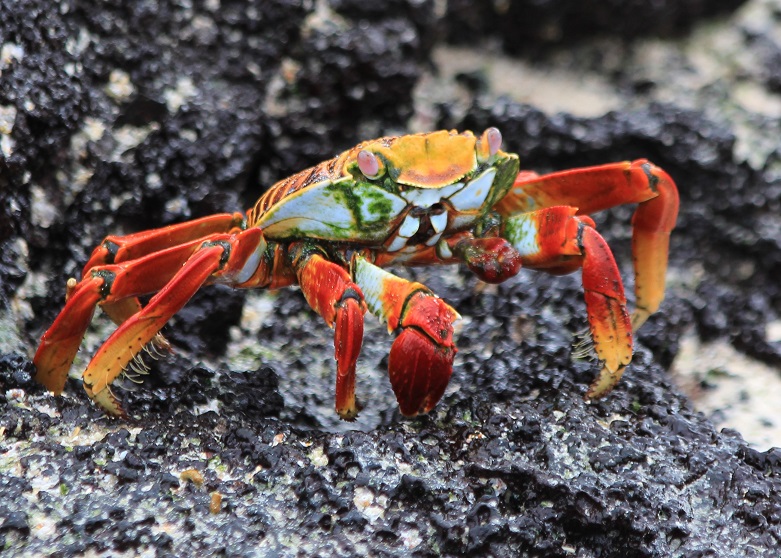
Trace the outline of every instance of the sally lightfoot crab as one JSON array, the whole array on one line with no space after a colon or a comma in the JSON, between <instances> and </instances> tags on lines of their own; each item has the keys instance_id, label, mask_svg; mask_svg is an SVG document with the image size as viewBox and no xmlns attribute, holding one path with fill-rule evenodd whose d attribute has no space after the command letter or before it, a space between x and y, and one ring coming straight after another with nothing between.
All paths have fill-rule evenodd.
<instances>
[{"instance_id":1,"label":"sally lightfoot crab","mask_svg":"<svg viewBox=\"0 0 781 558\"><path fill-rule=\"evenodd\" d=\"M277 288L298 284L311 307L334 329L337 413L348 421L356 416L355 371L363 336L363 318L367 308L397 334L389 355L389 377L403 415L429 412L442 396L451 375L456 348L453 338L453 322L459 318L458 312L422 284L398 277L382 269L390 265L425 265L463 263L483 281L497 283L516 275L523 266L558 275L581 270L592 345L602 367L586 396L601 397L615 386L632 357L633 333L663 300L669 238L678 214L678 194L674 183L664 171L643 159L540 175L519 169L519 156L501 151L502 136L495 127L478 135L445 131L370 140L272 186L245 215L228 213L125 236L109 236L96 248L83 270L81 281L68 280L65 307L42 338L34 359L38 381L57 394L62 392L70 368L97 304L119 325L94 356L83 375L85 392L111 415L125 415L109 386L119 375L141 365L138 354L144 349L154 353L167 345L159 331L203 284L220 283L239 288ZM613 255L588 214L626 203L639 203L633 218L632 247L637 305L630 318L622 283ZM155 293L144 307L137 296Z\"/></svg>"}]
</instances>

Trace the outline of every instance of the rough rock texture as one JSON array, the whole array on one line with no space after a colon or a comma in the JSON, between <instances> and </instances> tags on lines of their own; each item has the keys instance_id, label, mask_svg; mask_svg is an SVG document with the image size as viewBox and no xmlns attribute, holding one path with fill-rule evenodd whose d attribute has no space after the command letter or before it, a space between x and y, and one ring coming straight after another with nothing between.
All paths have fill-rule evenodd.
<instances>
[{"instance_id":1,"label":"rough rock texture","mask_svg":"<svg viewBox=\"0 0 781 558\"><path fill-rule=\"evenodd\" d=\"M567 50L542 49L547 37L524 37L540 53L533 66L571 77L571 115L496 96L484 66L454 75L434 72L435 52L448 54L441 38L463 34L464 18L434 2L287 1L105 2L0 1L0 395L0 546L9 555L149 555L314 556L773 556L781 542L781 452L753 450L736 431L718 431L671 383L669 371L684 335L727 340L739 351L774 366L781 365L780 341L768 333L779 321L781 260L779 102L781 43L775 3L754 0L738 13L724 12L740 2L630 2L642 19L579 24L577 45L568 44L574 15L559 2L510 3L503 24L524 25L516 11L542 9ZM116 389L134 418L110 421L89 402L77 375L112 326L97 316L62 398L54 398L31 380L36 339L61 309L64 280L78 274L92 247L108 233L128 232L249 205L272 182L370 136L407 131L412 116L416 126L501 127L506 149L520 152L525 166L543 171L646 156L670 172L681 187L682 213L674 239L667 302L639 334L634 362L617 389L605 400L587 405L582 399L596 366L571 360L573 337L586 325L578 274L556 279L530 272L497 287L485 287L462 269L406 270L460 310L459 350L452 382L436 411L413 421L399 417L385 373L390 339L370 317L360 365L359 395L368 406L355 424L339 423L332 410L333 374L331 335L295 290L247 295L220 288L203 289L165 330L178 352L156 363L142 385ZM628 207L598 217L631 287ZM615 109L601 116L579 116L579 85L584 78L601 80ZM632 43L639 22L650 35L688 28L691 37ZM495 38L494 25L470 28L468 43ZM477 50L486 66L499 63L501 54L487 45ZM580 2L586 13L614 15L604 2ZM440 79L431 98L422 84ZM724 14L703 26L699 16Z\"/></svg>"}]
</instances>

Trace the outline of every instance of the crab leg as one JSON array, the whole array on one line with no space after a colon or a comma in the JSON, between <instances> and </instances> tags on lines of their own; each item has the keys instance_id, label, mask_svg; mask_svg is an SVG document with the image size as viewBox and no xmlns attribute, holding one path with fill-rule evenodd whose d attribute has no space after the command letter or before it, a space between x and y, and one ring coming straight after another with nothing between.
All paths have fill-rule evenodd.
<instances>
[{"instance_id":1,"label":"crab leg","mask_svg":"<svg viewBox=\"0 0 781 558\"><path fill-rule=\"evenodd\" d=\"M86 330L90 323L97 303L106 308L122 310L121 323L140 310L140 303L136 312L135 296L159 290L187 260L204 240L195 241L151 254L141 259L120 264L98 266L89 271L82 281L74 285L69 281L66 305L48 330L44 333L34 359L37 370L36 380L56 394L60 394L64 387L69 369L78 350Z\"/></svg>"},{"instance_id":2,"label":"crab leg","mask_svg":"<svg viewBox=\"0 0 781 558\"><path fill-rule=\"evenodd\" d=\"M147 306L122 323L98 350L84 373L83 380L85 392L110 414L122 416L124 412L108 387L143 348L158 332L173 315L177 312L220 266L220 261L223 256L224 248L218 245L212 245L196 252L171 280L152 298Z\"/></svg>"},{"instance_id":3,"label":"crab leg","mask_svg":"<svg viewBox=\"0 0 781 558\"><path fill-rule=\"evenodd\" d=\"M210 235L218 233L226 233L242 225L243 217L240 213L226 213L212 215L182 223L122 236L108 235L93 252L82 272L82 277L86 277L94 267L134 260L165 249L202 240ZM141 309L140 301L134 297L114 302L101 304L103 311L118 325ZM170 349L170 344L160 335L153 341L159 348Z\"/></svg>"},{"instance_id":4,"label":"crab leg","mask_svg":"<svg viewBox=\"0 0 781 558\"><path fill-rule=\"evenodd\" d=\"M519 174L510 192L495 208L505 217L524 212L559 205L576 206L578 215L589 214L622 204L639 203L633 218L632 246L635 274L636 308L632 317L632 326L636 331L659 306L663 299L668 256L669 237L677 218L679 200L676 185L666 172L644 159L570 170L543 175L525 171Z\"/></svg>"},{"instance_id":5,"label":"crab leg","mask_svg":"<svg viewBox=\"0 0 781 558\"><path fill-rule=\"evenodd\" d=\"M240 213L225 213L212 215L178 224L168 226L123 236L108 235L93 252L82 272L84 278L93 267L135 260L146 255L196 240L203 239L215 233L226 233L242 225L243 218Z\"/></svg>"},{"instance_id":6,"label":"crab leg","mask_svg":"<svg viewBox=\"0 0 781 558\"><path fill-rule=\"evenodd\" d=\"M638 329L652 313L657 311L664 297L665 278L668 258L670 233L675 226L678 214L679 198L677 188L671 178L662 169L654 168L654 177L658 179L655 185L658 196L639 205L634 214L632 222L633 228L632 249L636 279L635 287L636 297L636 307L632 316L632 323L634 330Z\"/></svg>"},{"instance_id":7,"label":"crab leg","mask_svg":"<svg viewBox=\"0 0 781 558\"><path fill-rule=\"evenodd\" d=\"M34 360L39 372L36 378L57 394L61 392L70 366L91 318L96 303L113 304L138 295L158 291L147 306L126 319L99 349L83 374L84 386L89 396L110 414L122 415L123 411L107 387L156 335L163 326L209 278L235 284L243 283L258 268L256 254L266 248L260 229L251 229L237 234L216 234L123 263L92 268L89 277L76 286L65 307L43 338Z\"/></svg>"},{"instance_id":8,"label":"crab leg","mask_svg":"<svg viewBox=\"0 0 781 558\"><path fill-rule=\"evenodd\" d=\"M303 245L294 245L291 249L291 255L301 289L310 306L325 320L328 326L334 329L335 356L337 363L337 371L335 405L336 411L342 419L350 421L355 419L360 409L355 399L355 370L363 339L363 317L366 310L366 304L360 287L353 282L348 272L338 264L328 261L320 253L313 252Z\"/></svg>"},{"instance_id":9,"label":"crab leg","mask_svg":"<svg viewBox=\"0 0 781 558\"><path fill-rule=\"evenodd\" d=\"M594 351L603 365L599 375L592 384L587 394L590 399L603 396L615 386L632 357L632 328L620 275L609 246L593 227L593 221L587 217L576 217L576 208L562 206L548 208L506 218L502 236L508 240L521 255L523 265L557 274L570 272L582 266L582 280L590 330Z\"/></svg>"},{"instance_id":10,"label":"crab leg","mask_svg":"<svg viewBox=\"0 0 781 558\"><path fill-rule=\"evenodd\" d=\"M460 317L456 311L422 284L405 280L383 270L356 254L352 260L351 269L354 280L364 292L369 310L387 324L389 332L401 329L393 344L389 356L389 377L402 414L408 416L429 412L436 404L444 393L452 373L453 361L457 350L453 341L453 322Z\"/></svg>"}]
</instances>

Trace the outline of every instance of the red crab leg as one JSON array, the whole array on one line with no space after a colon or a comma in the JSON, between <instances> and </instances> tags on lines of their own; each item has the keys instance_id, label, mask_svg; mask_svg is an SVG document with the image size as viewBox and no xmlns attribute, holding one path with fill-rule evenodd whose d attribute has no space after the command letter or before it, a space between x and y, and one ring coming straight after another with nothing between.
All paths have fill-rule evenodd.
<instances>
[{"instance_id":1,"label":"red crab leg","mask_svg":"<svg viewBox=\"0 0 781 558\"><path fill-rule=\"evenodd\" d=\"M666 172L644 159L575 169L543 175L525 171L519 174L509 194L495 208L504 216L559 205L578 207L578 215L589 214L622 204L639 203L633 219L633 235L632 240L635 275L636 309L633 314L632 323L635 330L643 324L649 315L657 310L663 299L668 256L669 237L677 218L679 202L678 192L674 182Z\"/></svg>"},{"instance_id":2,"label":"red crab leg","mask_svg":"<svg viewBox=\"0 0 781 558\"><path fill-rule=\"evenodd\" d=\"M74 286L69 281L66 305L43 336L34 359L37 370L36 379L55 394L60 394L64 387L68 372L98 303L105 307L118 309L122 312L120 323L130 317L137 303L134 295L157 291L171 278L204 240L195 241L155 253L135 261L97 267L88 272L84 279Z\"/></svg>"},{"instance_id":3,"label":"red crab leg","mask_svg":"<svg viewBox=\"0 0 781 558\"><path fill-rule=\"evenodd\" d=\"M664 292L669 246L670 233L674 229L678 215L679 199L678 190L671 178L662 170L654 167L654 177L658 178L655 186L658 196L639 205L634 214L632 222L633 227L632 246L636 279L635 287L636 297L636 308L632 316L633 329L637 330L659 307L664 297Z\"/></svg>"},{"instance_id":4,"label":"red crab leg","mask_svg":"<svg viewBox=\"0 0 781 558\"><path fill-rule=\"evenodd\" d=\"M610 248L598 232L591 226L593 222L587 217L576 217L576 208L562 206L548 208L507 218L502 235L519 251L524 265L557 274L573 271L582 266L582 278L590 331L594 350L603 367L587 393L588 398L597 398L603 396L618 383L624 369L631 362L633 345L631 321L627 309L622 281Z\"/></svg>"},{"instance_id":5,"label":"red crab leg","mask_svg":"<svg viewBox=\"0 0 781 558\"><path fill-rule=\"evenodd\" d=\"M260 229L251 229L233 235L217 234L124 263L96 267L90 271L90 277L77 285L64 309L44 336L34 360L38 370L38 379L57 394L61 391L69 368L91 317L96 301L112 304L141 294L158 291L146 307L126 319L99 349L84 373L84 386L89 396L110 414L122 415L123 411L107 387L156 335L160 329L192 296L211 277L235 284L242 283L257 267L254 256L260 250L266 249Z\"/></svg>"},{"instance_id":6,"label":"red crab leg","mask_svg":"<svg viewBox=\"0 0 781 558\"><path fill-rule=\"evenodd\" d=\"M351 268L354 279L364 292L369 310L387 324L389 332L400 329L399 334L393 344L389 356L389 377L402 414L408 416L429 412L436 404L444 393L452 373L453 361L457 350L453 341L453 322L460 317L457 312L423 285L397 277L370 263L364 258L356 254L353 258Z\"/></svg>"},{"instance_id":7,"label":"red crab leg","mask_svg":"<svg viewBox=\"0 0 781 558\"><path fill-rule=\"evenodd\" d=\"M310 305L334 331L335 356L337 363L337 371L335 405L336 411L343 420L353 421L360 410L355 397L355 370L363 339L363 318L366 308L362 291L352 280L348 272L337 264L327 260L319 254L308 251L304 245L294 245L291 249L293 265L296 270L299 284L306 299Z\"/></svg>"},{"instance_id":8,"label":"red crab leg","mask_svg":"<svg viewBox=\"0 0 781 558\"><path fill-rule=\"evenodd\" d=\"M180 310L199 288L211 278L231 284L239 284L245 282L248 275L255 271L257 265L253 261L255 254L265 249L266 244L259 229L255 228L230 235L225 234L213 235L204 241L201 246L157 293L142 310L122 323L96 353L84 374L84 387L89 396L109 413L115 415L124 415L124 411L108 387L174 314Z\"/></svg>"},{"instance_id":9,"label":"red crab leg","mask_svg":"<svg viewBox=\"0 0 781 558\"><path fill-rule=\"evenodd\" d=\"M243 218L240 213L225 213L212 215L178 224L135 233L124 236L107 236L93 252L87 263L83 268L82 277L86 277L88 272L94 267L137 259L146 255L195 240L203 239L214 233L226 233L241 225Z\"/></svg>"},{"instance_id":10,"label":"red crab leg","mask_svg":"<svg viewBox=\"0 0 781 558\"><path fill-rule=\"evenodd\" d=\"M93 252L82 272L82 277L87 277L90 270L95 267L138 259L149 254L194 241L202 240L212 234L228 232L242 225L243 217L240 213L225 213L212 215L182 223L122 236L108 235ZM118 325L141 309L141 305L137 298L129 298L115 303L102 303L102 310ZM153 341L158 348L170 349L170 344L160 335Z\"/></svg>"}]
</instances>

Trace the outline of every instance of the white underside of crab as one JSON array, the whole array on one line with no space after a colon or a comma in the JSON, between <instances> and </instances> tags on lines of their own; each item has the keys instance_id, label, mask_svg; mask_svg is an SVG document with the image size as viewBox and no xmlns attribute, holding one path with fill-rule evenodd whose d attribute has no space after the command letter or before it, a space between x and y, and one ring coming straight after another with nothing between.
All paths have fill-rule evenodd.
<instances>
[{"instance_id":1,"label":"white underside of crab","mask_svg":"<svg viewBox=\"0 0 781 558\"><path fill-rule=\"evenodd\" d=\"M417 239L427 246L434 246L446 231L457 231L470 226L487 211L486 204L494 184L497 169L490 167L468 182L459 182L439 188L420 188L408 186L397 195L365 181L352 184L352 178L316 183L288 196L280 203L269 209L255 224L263 229L266 238L273 239L308 237L337 241L346 240L376 244L387 244L387 251L395 252L413 249L407 242L420 231L422 217L429 223L431 233L426 239ZM448 209L431 210L437 203Z\"/></svg>"}]
</instances>

